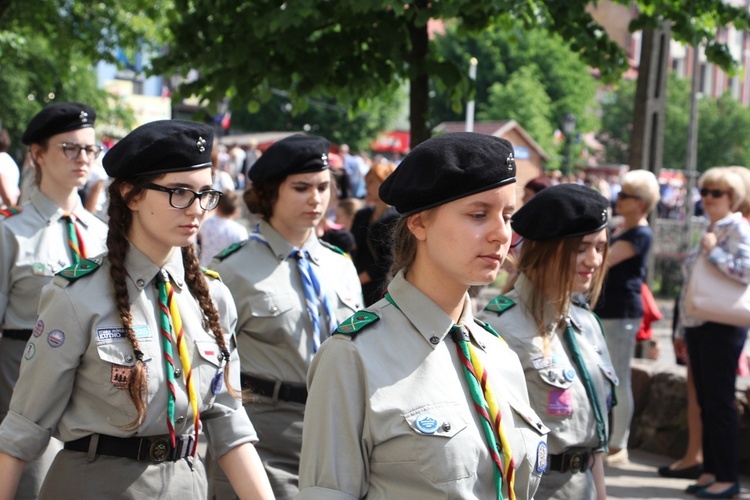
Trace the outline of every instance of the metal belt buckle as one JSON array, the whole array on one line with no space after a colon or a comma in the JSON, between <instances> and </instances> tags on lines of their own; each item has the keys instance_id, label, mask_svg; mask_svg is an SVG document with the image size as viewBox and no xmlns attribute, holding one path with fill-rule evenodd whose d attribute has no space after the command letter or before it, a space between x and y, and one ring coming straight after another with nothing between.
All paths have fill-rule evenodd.
<instances>
[{"instance_id":1,"label":"metal belt buckle","mask_svg":"<svg viewBox=\"0 0 750 500\"><path fill-rule=\"evenodd\" d=\"M584 457L585 453L581 452L575 452L570 456L569 469L571 472L575 473L584 471Z\"/></svg>"},{"instance_id":2,"label":"metal belt buckle","mask_svg":"<svg viewBox=\"0 0 750 500\"><path fill-rule=\"evenodd\" d=\"M167 460L169 456L170 448L169 441L165 438L160 438L151 442L149 449L149 457L152 463L157 464L161 463Z\"/></svg>"}]
</instances>

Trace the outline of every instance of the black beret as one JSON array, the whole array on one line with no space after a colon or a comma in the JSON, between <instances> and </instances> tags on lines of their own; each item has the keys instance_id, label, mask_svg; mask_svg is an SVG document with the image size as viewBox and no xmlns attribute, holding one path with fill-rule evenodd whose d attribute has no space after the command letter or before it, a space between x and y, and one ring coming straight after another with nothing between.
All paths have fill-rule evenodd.
<instances>
[{"instance_id":1,"label":"black beret","mask_svg":"<svg viewBox=\"0 0 750 500\"><path fill-rule=\"evenodd\" d=\"M379 197L386 203L395 207L401 216L406 216L471 195L515 182L516 171L513 148L509 141L493 136L467 132L445 134L431 138L415 147L402 161L395 171L384 181L379 190Z\"/></svg>"},{"instance_id":2,"label":"black beret","mask_svg":"<svg viewBox=\"0 0 750 500\"><path fill-rule=\"evenodd\" d=\"M137 176L177 172L210 167L214 133L213 128L204 124L181 120L161 120L148 123L136 128L111 148L105 155L102 161L105 170L111 178L128 178Z\"/></svg>"},{"instance_id":3,"label":"black beret","mask_svg":"<svg viewBox=\"0 0 750 500\"><path fill-rule=\"evenodd\" d=\"M292 135L276 142L269 147L252 166L248 175L251 182L260 182L281 179L293 174L323 171L329 168L328 155L330 148L330 142L325 138L316 136Z\"/></svg>"},{"instance_id":4,"label":"black beret","mask_svg":"<svg viewBox=\"0 0 750 500\"><path fill-rule=\"evenodd\" d=\"M577 237L596 232L608 226L608 210L609 204L606 198L591 188L575 184L561 184L544 189L536 194L511 217L511 224L514 231L524 238L539 241Z\"/></svg>"},{"instance_id":5,"label":"black beret","mask_svg":"<svg viewBox=\"0 0 750 500\"><path fill-rule=\"evenodd\" d=\"M55 103L43 109L31 119L22 137L23 144L28 145L39 142L54 135L79 129L93 127L96 117L96 113L93 108L87 105L78 103Z\"/></svg>"}]
</instances>

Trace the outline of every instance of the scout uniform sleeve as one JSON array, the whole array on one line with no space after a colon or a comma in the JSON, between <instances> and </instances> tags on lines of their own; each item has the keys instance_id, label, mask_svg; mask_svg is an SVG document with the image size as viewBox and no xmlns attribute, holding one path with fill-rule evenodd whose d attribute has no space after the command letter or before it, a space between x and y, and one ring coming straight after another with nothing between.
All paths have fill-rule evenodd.
<instances>
[{"instance_id":1,"label":"scout uniform sleeve","mask_svg":"<svg viewBox=\"0 0 750 500\"><path fill-rule=\"evenodd\" d=\"M74 307L65 291L54 282L44 288L41 295L39 317L21 363L20 375L11 400L9 413L0 427L0 450L27 461L33 459L43 451L67 406L73 389L77 367L89 343L89 330L80 323Z\"/></svg>"},{"instance_id":2,"label":"scout uniform sleeve","mask_svg":"<svg viewBox=\"0 0 750 500\"><path fill-rule=\"evenodd\" d=\"M369 436L367 415L365 410L368 406L365 376L359 354L349 338L335 336L326 341L313 359L308 376L309 393L305 415L300 467L300 493L297 499L323 499L346 500L363 498L367 494L369 482L369 456L372 446Z\"/></svg>"},{"instance_id":3,"label":"scout uniform sleeve","mask_svg":"<svg viewBox=\"0 0 750 500\"><path fill-rule=\"evenodd\" d=\"M15 261L17 253L17 246L16 241L6 224L0 223L0 322L3 320L8 303L10 291L11 274Z\"/></svg>"}]
</instances>

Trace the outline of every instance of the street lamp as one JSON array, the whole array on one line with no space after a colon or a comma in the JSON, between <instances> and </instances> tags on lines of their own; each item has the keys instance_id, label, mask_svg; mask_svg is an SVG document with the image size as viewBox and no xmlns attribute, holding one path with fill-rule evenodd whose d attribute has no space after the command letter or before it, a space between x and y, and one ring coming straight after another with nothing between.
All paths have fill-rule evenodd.
<instances>
[{"instance_id":1,"label":"street lamp","mask_svg":"<svg viewBox=\"0 0 750 500\"><path fill-rule=\"evenodd\" d=\"M466 132L473 132L474 126L474 122L475 102L473 98L467 104L466 126L465 127ZM477 67L478 61L476 58L472 57L470 61L469 74L469 78L472 82L473 86L476 79Z\"/></svg>"},{"instance_id":2,"label":"street lamp","mask_svg":"<svg viewBox=\"0 0 750 500\"><path fill-rule=\"evenodd\" d=\"M576 117L572 113L568 113L563 117L562 124L562 131L565 139L564 150L564 157L562 167L562 172L563 176L567 176L572 169L572 159L571 150L573 135L576 129Z\"/></svg>"}]
</instances>

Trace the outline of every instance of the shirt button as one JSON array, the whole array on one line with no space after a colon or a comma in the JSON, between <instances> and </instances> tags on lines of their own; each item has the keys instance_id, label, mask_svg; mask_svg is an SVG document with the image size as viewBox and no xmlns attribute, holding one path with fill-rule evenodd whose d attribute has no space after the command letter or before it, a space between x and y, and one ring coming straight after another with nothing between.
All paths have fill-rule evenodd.
<instances>
[{"instance_id":1,"label":"shirt button","mask_svg":"<svg viewBox=\"0 0 750 500\"><path fill-rule=\"evenodd\" d=\"M138 279L136 282L136 283L139 288L143 288L145 285L145 281L142 279Z\"/></svg>"},{"instance_id":2,"label":"shirt button","mask_svg":"<svg viewBox=\"0 0 750 500\"><path fill-rule=\"evenodd\" d=\"M435 345L437 345L440 341L440 340L437 336L433 336L430 338L430 342Z\"/></svg>"},{"instance_id":3,"label":"shirt button","mask_svg":"<svg viewBox=\"0 0 750 500\"><path fill-rule=\"evenodd\" d=\"M128 354L125 358L125 361L129 363L133 361L133 359L134 359L132 355Z\"/></svg>"},{"instance_id":4,"label":"shirt button","mask_svg":"<svg viewBox=\"0 0 750 500\"><path fill-rule=\"evenodd\" d=\"M278 311L278 307L276 306L272 306L270 309L270 310L272 313L276 313Z\"/></svg>"},{"instance_id":5,"label":"shirt button","mask_svg":"<svg viewBox=\"0 0 750 500\"><path fill-rule=\"evenodd\" d=\"M185 417L183 416L179 416L178 418L177 416L176 422L177 424L181 424L185 421Z\"/></svg>"},{"instance_id":6,"label":"shirt button","mask_svg":"<svg viewBox=\"0 0 750 500\"><path fill-rule=\"evenodd\" d=\"M451 429L451 425L450 422L445 422L442 427L443 431L447 432L448 431Z\"/></svg>"},{"instance_id":7,"label":"shirt button","mask_svg":"<svg viewBox=\"0 0 750 500\"><path fill-rule=\"evenodd\" d=\"M174 372L174 376L177 377L181 377L182 372L181 371L180 369L175 369Z\"/></svg>"}]
</instances>

